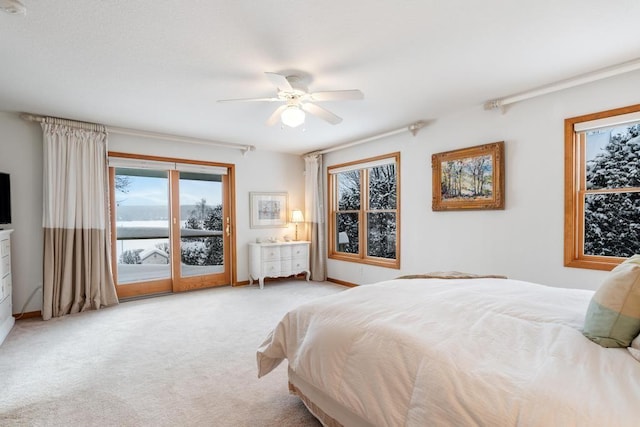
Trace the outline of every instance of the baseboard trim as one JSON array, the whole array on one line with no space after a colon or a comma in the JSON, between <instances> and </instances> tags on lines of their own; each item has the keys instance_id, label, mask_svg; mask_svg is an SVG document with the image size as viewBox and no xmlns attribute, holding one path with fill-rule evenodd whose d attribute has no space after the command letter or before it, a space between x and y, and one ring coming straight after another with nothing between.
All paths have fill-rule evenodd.
<instances>
[{"instance_id":1,"label":"baseboard trim","mask_svg":"<svg viewBox=\"0 0 640 427\"><path fill-rule=\"evenodd\" d=\"M232 287L238 287L245 286L249 284L249 281L247 280L243 281L240 281L233 284Z\"/></svg>"},{"instance_id":2,"label":"baseboard trim","mask_svg":"<svg viewBox=\"0 0 640 427\"><path fill-rule=\"evenodd\" d=\"M355 287L360 286L357 284L341 280L328 277L327 276L326 281L338 284L343 286L350 287Z\"/></svg>"},{"instance_id":3,"label":"baseboard trim","mask_svg":"<svg viewBox=\"0 0 640 427\"><path fill-rule=\"evenodd\" d=\"M41 311L33 311L31 312L26 312L21 314L19 313L13 314L13 317L17 320L22 320L32 318L42 317Z\"/></svg>"}]
</instances>

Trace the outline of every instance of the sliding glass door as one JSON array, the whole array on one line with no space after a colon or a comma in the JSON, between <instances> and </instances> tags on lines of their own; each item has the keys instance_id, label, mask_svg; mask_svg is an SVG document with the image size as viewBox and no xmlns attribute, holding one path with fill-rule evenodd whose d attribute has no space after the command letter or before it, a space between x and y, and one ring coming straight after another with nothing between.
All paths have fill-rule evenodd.
<instances>
[{"instance_id":1,"label":"sliding glass door","mask_svg":"<svg viewBox=\"0 0 640 427\"><path fill-rule=\"evenodd\" d=\"M149 294L180 291L230 284L233 276L231 266L232 238L230 201L232 197L232 182L226 167L187 164L172 162L140 160L125 158L110 157L112 217L112 239L113 269L119 297L124 298Z\"/></svg>"},{"instance_id":2,"label":"sliding glass door","mask_svg":"<svg viewBox=\"0 0 640 427\"><path fill-rule=\"evenodd\" d=\"M115 216L115 236L111 245L115 245L116 275L119 296L127 297L151 293L168 292L172 290L171 273L169 179L169 171L128 168L115 168L114 178L115 202L112 206L112 217Z\"/></svg>"},{"instance_id":3,"label":"sliding glass door","mask_svg":"<svg viewBox=\"0 0 640 427\"><path fill-rule=\"evenodd\" d=\"M230 223L229 213L225 203L226 193L226 175L210 173L175 171L179 204L176 209L180 215L179 227L175 226L175 235L180 237L176 242L175 253L180 255L179 263L176 258L176 269L175 286L179 291L228 283L228 271Z\"/></svg>"}]
</instances>

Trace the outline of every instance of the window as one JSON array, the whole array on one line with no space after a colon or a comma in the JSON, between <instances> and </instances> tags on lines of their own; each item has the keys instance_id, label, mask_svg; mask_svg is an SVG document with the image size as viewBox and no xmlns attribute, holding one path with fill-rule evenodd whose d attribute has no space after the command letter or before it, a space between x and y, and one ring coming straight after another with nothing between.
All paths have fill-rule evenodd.
<instances>
[{"instance_id":1,"label":"window","mask_svg":"<svg viewBox=\"0 0 640 427\"><path fill-rule=\"evenodd\" d=\"M396 268L400 268L399 243L400 219L399 215L400 193L399 171L400 159L399 152L351 163L328 167L329 196L329 258Z\"/></svg>"},{"instance_id":2,"label":"window","mask_svg":"<svg viewBox=\"0 0 640 427\"><path fill-rule=\"evenodd\" d=\"M640 252L640 104L632 106L573 118L565 120L565 266L609 270L626 258Z\"/></svg>"}]
</instances>

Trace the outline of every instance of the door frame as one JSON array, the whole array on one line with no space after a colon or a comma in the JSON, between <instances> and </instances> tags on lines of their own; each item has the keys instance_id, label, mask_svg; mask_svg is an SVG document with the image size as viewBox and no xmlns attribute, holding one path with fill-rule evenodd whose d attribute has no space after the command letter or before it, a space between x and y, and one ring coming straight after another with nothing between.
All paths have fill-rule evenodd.
<instances>
[{"instance_id":1,"label":"door frame","mask_svg":"<svg viewBox=\"0 0 640 427\"><path fill-rule=\"evenodd\" d=\"M223 207L227 214L223 213L223 220L229 217L228 230L229 248L225 252L225 267L229 267L229 283L215 283L209 287L230 285L235 287L237 280L236 209L235 174L235 164L201 161L187 159L135 154L120 152L110 152L107 157L114 157L145 161L171 162L207 166L223 167L227 169L227 185L223 187ZM159 293L176 292L202 288L202 283L205 279L198 280L198 276L192 278L186 278L187 283L194 282L185 287L178 287L175 279L174 264L181 257L172 250L172 261L171 278L122 285L118 285L117 276L116 221L115 196L115 167L109 167L109 192L111 231L111 260L113 281L116 285L117 294L119 298L128 298L145 295L150 295ZM170 177L169 182L172 187L169 193L171 208L169 212L173 213L175 208L174 203L179 207L179 202L173 187L178 185L177 180ZM169 224L170 234L170 241L172 244L175 238L179 238L179 225L175 224L172 217ZM169 176L173 175L174 171L169 170ZM226 232L226 224L222 232Z\"/></svg>"}]
</instances>

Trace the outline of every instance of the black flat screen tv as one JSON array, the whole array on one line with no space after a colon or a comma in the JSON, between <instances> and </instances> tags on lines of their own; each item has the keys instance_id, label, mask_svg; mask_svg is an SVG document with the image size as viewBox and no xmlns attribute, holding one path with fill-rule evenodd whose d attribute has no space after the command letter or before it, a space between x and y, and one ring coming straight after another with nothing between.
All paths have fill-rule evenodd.
<instances>
[{"instance_id":1,"label":"black flat screen tv","mask_svg":"<svg viewBox=\"0 0 640 427\"><path fill-rule=\"evenodd\" d=\"M8 173L4 173L0 172L0 224L11 224L11 205L10 182L10 176Z\"/></svg>"}]
</instances>

